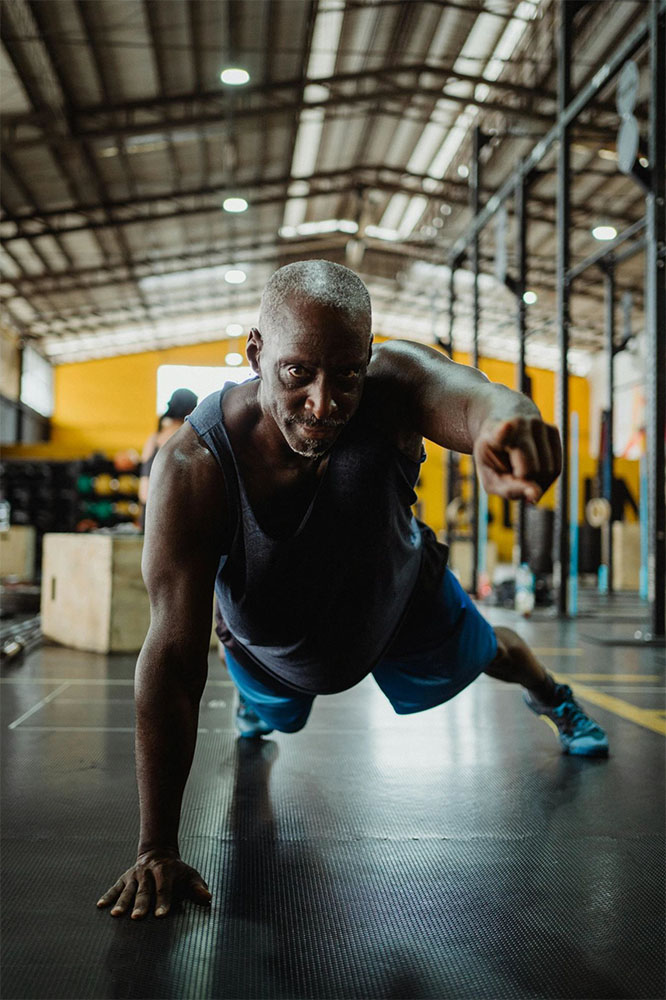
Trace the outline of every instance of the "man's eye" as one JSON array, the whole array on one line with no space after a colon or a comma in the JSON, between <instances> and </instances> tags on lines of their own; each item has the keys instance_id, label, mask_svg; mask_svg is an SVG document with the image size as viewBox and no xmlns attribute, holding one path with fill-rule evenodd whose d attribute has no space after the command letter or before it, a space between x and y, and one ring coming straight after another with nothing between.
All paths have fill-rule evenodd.
<instances>
[{"instance_id":1,"label":"man's eye","mask_svg":"<svg viewBox=\"0 0 666 1000\"><path fill-rule=\"evenodd\" d=\"M287 371L290 376L299 379L304 377L307 375L307 371L304 367L297 365L293 365L288 367Z\"/></svg>"},{"instance_id":2,"label":"man's eye","mask_svg":"<svg viewBox=\"0 0 666 1000\"><path fill-rule=\"evenodd\" d=\"M360 369L356 368L351 368L343 370L339 373L339 377L345 380L350 380L358 377L360 373Z\"/></svg>"}]
</instances>

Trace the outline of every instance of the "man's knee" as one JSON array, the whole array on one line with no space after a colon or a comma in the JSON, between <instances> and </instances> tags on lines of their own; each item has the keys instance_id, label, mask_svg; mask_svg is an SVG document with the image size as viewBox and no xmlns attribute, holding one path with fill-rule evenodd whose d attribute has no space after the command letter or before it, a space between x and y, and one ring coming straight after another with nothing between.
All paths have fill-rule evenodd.
<instances>
[{"instance_id":1,"label":"man's knee","mask_svg":"<svg viewBox=\"0 0 666 1000\"><path fill-rule=\"evenodd\" d=\"M513 633L510 630L503 627L495 626L493 630L495 634L497 645L497 650L494 658L489 665L490 668L509 659L509 654L512 643L511 641Z\"/></svg>"},{"instance_id":2,"label":"man's knee","mask_svg":"<svg viewBox=\"0 0 666 1000\"><path fill-rule=\"evenodd\" d=\"M520 662L522 657L515 655L526 649L525 644L518 634L512 630L501 626L495 626L494 630L497 641L497 652L494 659L490 662L484 673L502 680L516 680L521 671Z\"/></svg>"},{"instance_id":3,"label":"man's knee","mask_svg":"<svg viewBox=\"0 0 666 1000\"><path fill-rule=\"evenodd\" d=\"M307 723L308 715L303 718L300 718L286 723L280 722L280 725L276 724L274 728L278 731L291 734L291 733L295 733L303 729Z\"/></svg>"},{"instance_id":4,"label":"man's knee","mask_svg":"<svg viewBox=\"0 0 666 1000\"><path fill-rule=\"evenodd\" d=\"M277 731L290 734L295 733L303 729L307 722L311 711L311 705L287 716L283 711L272 711L264 706L258 706L258 711L263 721L274 728Z\"/></svg>"}]
</instances>

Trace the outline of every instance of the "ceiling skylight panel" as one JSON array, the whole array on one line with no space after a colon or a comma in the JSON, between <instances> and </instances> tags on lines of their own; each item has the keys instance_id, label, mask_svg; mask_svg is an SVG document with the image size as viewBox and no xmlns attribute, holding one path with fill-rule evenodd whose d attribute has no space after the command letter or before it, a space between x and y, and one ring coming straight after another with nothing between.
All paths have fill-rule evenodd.
<instances>
[{"instance_id":1,"label":"ceiling skylight panel","mask_svg":"<svg viewBox=\"0 0 666 1000\"><path fill-rule=\"evenodd\" d=\"M523 0L516 9L514 17L507 26L496 46L489 61L482 73L483 77L491 82L497 80L505 64L512 56L529 22L537 15L538 0L535 4L529 0ZM474 95L482 101L487 95L487 89L483 97L479 97L478 90L485 85L479 85Z\"/></svg>"},{"instance_id":2,"label":"ceiling skylight panel","mask_svg":"<svg viewBox=\"0 0 666 1000\"><path fill-rule=\"evenodd\" d=\"M529 21L536 16L538 1L522 0L497 42L497 33L504 22L491 13L484 12L479 15L453 67L455 71L478 75L480 62L487 61L481 75L491 82L498 78L506 62L512 55ZM463 143L480 110L476 104L468 104L447 132L440 148L436 153L427 170L428 175L435 179L442 179ZM464 95L470 93L470 84L462 82L447 85L446 92ZM478 84L474 90L474 99L480 102L486 98L490 88L485 84ZM398 227L402 235L406 228L407 215ZM416 209L412 209L409 218L416 217ZM395 225L395 221L386 224L382 219L382 225ZM441 100L446 100L446 93Z\"/></svg>"},{"instance_id":3,"label":"ceiling skylight panel","mask_svg":"<svg viewBox=\"0 0 666 1000\"><path fill-rule=\"evenodd\" d=\"M449 130L446 138L440 149L430 165L428 172L429 176L438 179L442 178L463 142L479 110L475 105L468 105L458 117L455 123Z\"/></svg>"},{"instance_id":4,"label":"ceiling skylight panel","mask_svg":"<svg viewBox=\"0 0 666 1000\"><path fill-rule=\"evenodd\" d=\"M500 26L504 22L495 15L483 12L478 16L454 65L452 70L474 74L478 73L479 62L487 59L490 54ZM477 111L473 106L468 106L456 120L455 124L448 130L442 129L440 135L441 147L436 153L434 149L431 154L433 158L427 173L436 180L443 177L464 139ZM395 219L393 203L396 195L390 204L379 225L390 228L397 228L403 240L422 216L424 206L419 209L421 202L421 196L411 200L405 209L403 218ZM446 86L446 91L452 94L472 97L472 88L468 82L451 80ZM393 213L387 218L389 208Z\"/></svg>"},{"instance_id":5,"label":"ceiling skylight panel","mask_svg":"<svg viewBox=\"0 0 666 1000\"><path fill-rule=\"evenodd\" d=\"M480 64L488 59L493 49L500 27L504 24L504 20L493 14L486 12L481 12L477 18L453 66L454 71L478 75Z\"/></svg>"},{"instance_id":6,"label":"ceiling skylight panel","mask_svg":"<svg viewBox=\"0 0 666 1000\"><path fill-rule=\"evenodd\" d=\"M21 273L19 266L5 250L4 248L0 247L0 267L3 275L9 278L16 278L20 277Z\"/></svg>"},{"instance_id":7,"label":"ceiling skylight panel","mask_svg":"<svg viewBox=\"0 0 666 1000\"><path fill-rule=\"evenodd\" d=\"M400 239L404 239L408 237L417 223L420 219L428 203L428 198L424 196L417 196L412 198L408 207L404 214L403 218L398 231L398 235Z\"/></svg>"},{"instance_id":8,"label":"ceiling skylight panel","mask_svg":"<svg viewBox=\"0 0 666 1000\"><path fill-rule=\"evenodd\" d=\"M380 228L390 230L396 230L399 222L403 216L408 205L410 199L408 195L401 193L396 193L390 200L379 224Z\"/></svg>"},{"instance_id":9,"label":"ceiling skylight panel","mask_svg":"<svg viewBox=\"0 0 666 1000\"><path fill-rule=\"evenodd\" d=\"M307 76L308 81L330 77L334 72L344 13L344 0L323 0L319 5L314 27ZM314 172L324 123L324 107L302 110L292 159L291 176L298 178L308 177ZM304 197L286 201L282 226L297 226L304 221L308 204ZM327 100L329 90L323 85L309 82L304 89L304 99L306 103Z\"/></svg>"},{"instance_id":10,"label":"ceiling skylight panel","mask_svg":"<svg viewBox=\"0 0 666 1000\"><path fill-rule=\"evenodd\" d=\"M45 270L44 264L36 254L29 240L25 239L16 239L11 243L12 255L16 260L19 266L28 274L37 275L43 274Z\"/></svg>"},{"instance_id":11,"label":"ceiling skylight panel","mask_svg":"<svg viewBox=\"0 0 666 1000\"><path fill-rule=\"evenodd\" d=\"M416 173L423 173L427 170L447 131L443 125L430 121L425 127L417 143L407 164L407 170Z\"/></svg>"}]
</instances>

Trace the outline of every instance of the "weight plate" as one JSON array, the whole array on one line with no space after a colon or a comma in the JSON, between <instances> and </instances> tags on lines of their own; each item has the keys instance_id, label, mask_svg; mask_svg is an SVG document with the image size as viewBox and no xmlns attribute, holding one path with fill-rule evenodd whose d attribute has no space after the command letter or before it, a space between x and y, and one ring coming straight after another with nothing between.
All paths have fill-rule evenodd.
<instances>
[{"instance_id":1,"label":"weight plate","mask_svg":"<svg viewBox=\"0 0 666 1000\"><path fill-rule=\"evenodd\" d=\"M585 507L586 518L589 524L593 527L600 527L609 521L611 513L611 506L609 502L606 498L597 497L589 500Z\"/></svg>"},{"instance_id":2,"label":"weight plate","mask_svg":"<svg viewBox=\"0 0 666 1000\"><path fill-rule=\"evenodd\" d=\"M630 174L636 162L638 153L640 136L638 122L632 114L623 119L618 133L617 144L617 148L618 166L619 170L626 174Z\"/></svg>"},{"instance_id":3,"label":"weight plate","mask_svg":"<svg viewBox=\"0 0 666 1000\"><path fill-rule=\"evenodd\" d=\"M619 114L623 116L631 114L633 111L637 100L639 84L639 72L637 64L633 61L629 60L625 65L619 75L616 96L616 106Z\"/></svg>"}]
</instances>

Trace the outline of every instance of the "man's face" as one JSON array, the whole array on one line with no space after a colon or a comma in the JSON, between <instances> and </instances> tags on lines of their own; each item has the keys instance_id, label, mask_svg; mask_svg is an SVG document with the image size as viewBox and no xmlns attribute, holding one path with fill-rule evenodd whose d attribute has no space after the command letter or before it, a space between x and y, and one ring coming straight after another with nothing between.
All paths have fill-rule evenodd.
<instances>
[{"instance_id":1,"label":"man's face","mask_svg":"<svg viewBox=\"0 0 666 1000\"><path fill-rule=\"evenodd\" d=\"M263 410L269 413L292 451L306 458L316 458L324 455L332 446L360 403L370 351L370 339L367 333L353 327L335 311L323 306L296 300L284 308L275 327L263 337L256 331L251 331L247 354L261 378L260 399Z\"/></svg>"}]
</instances>

